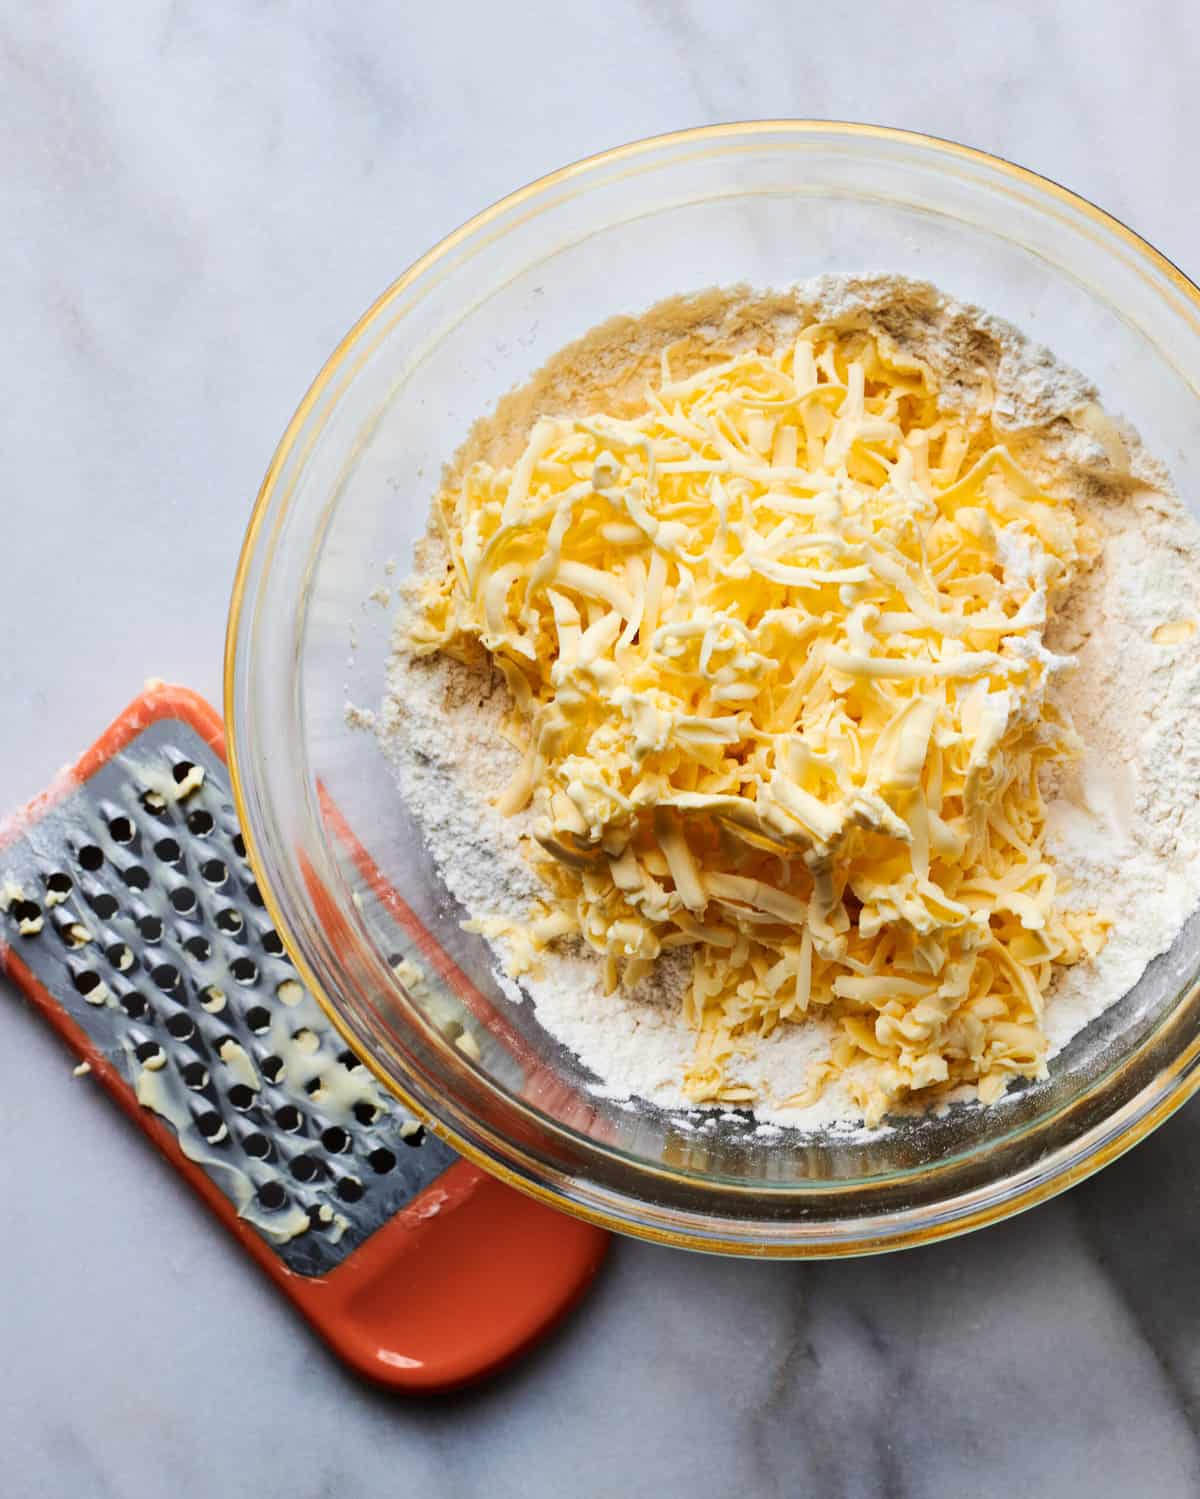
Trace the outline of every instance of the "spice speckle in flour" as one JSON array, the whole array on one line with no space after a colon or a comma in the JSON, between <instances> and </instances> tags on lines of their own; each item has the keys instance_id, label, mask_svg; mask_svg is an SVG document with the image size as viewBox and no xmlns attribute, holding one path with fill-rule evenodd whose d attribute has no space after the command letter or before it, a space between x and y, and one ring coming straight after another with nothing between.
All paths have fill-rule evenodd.
<instances>
[{"instance_id":1,"label":"spice speckle in flour","mask_svg":"<svg viewBox=\"0 0 1200 1499\"><path fill-rule=\"evenodd\" d=\"M881 277L828 277L783 293L711 291L598 327L478 423L447 470L403 597L384 702L372 721L445 884L495 951L500 982L597 1075L596 1094L673 1108L751 1109L767 1129L877 1126L888 1114L972 1096L991 1104L1017 1079L1042 1078L1068 1040L1130 989L1152 958L1168 948L1200 897L1200 532L1130 428L1104 412L1091 385L1007 325L922 283Z\"/></svg>"}]
</instances>

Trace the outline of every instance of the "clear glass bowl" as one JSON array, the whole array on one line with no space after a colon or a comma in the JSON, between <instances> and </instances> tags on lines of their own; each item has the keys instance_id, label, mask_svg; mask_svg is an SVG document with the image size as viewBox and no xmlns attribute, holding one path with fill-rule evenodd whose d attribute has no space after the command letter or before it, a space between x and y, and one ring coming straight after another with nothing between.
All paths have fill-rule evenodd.
<instances>
[{"instance_id":1,"label":"clear glass bowl","mask_svg":"<svg viewBox=\"0 0 1200 1499\"><path fill-rule=\"evenodd\" d=\"M405 272L343 340L303 401L273 459L249 526L234 591L227 647L226 708L235 796L266 901L303 975L349 1042L381 1079L465 1154L517 1186L612 1228L675 1244L754 1255L850 1254L918 1243L993 1221L1055 1193L1106 1163L1162 1121L1200 1083L1200 923L1193 922L1132 993L1056 1058L1048 1082L1022 1088L991 1109L960 1107L857 1145L817 1135L764 1142L741 1117L698 1139L651 1106L633 1112L592 1095L579 1063L497 990L481 939L463 933L372 735L346 725L346 700L373 707L381 696L391 613L368 596L389 582L388 559L405 571L442 467L476 418L562 346L613 313L640 311L667 294L738 282L780 287L824 271L885 270L923 278L1011 320L1095 379L1109 408L1131 419L1187 497L1200 494L1200 292L1155 250L1095 207L1036 175L970 149L898 131L788 120L708 128L636 143L561 170L483 211ZM411 954L430 980L408 993L389 960Z\"/></svg>"}]
</instances>

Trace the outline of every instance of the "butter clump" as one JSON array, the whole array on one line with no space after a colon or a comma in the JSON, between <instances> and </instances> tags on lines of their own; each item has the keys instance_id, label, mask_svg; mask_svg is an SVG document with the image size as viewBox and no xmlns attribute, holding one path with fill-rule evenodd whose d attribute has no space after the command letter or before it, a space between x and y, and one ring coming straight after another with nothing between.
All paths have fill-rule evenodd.
<instances>
[{"instance_id":1,"label":"butter clump","mask_svg":"<svg viewBox=\"0 0 1200 1499\"><path fill-rule=\"evenodd\" d=\"M1046 821L1038 770L1077 754L1077 737L1046 691L1069 662L1043 643L1053 604L1098 549L1091 527L1069 504L1033 484L993 428L987 404L966 415L942 408L934 373L879 333L814 325L785 347L744 353L677 380L664 353L660 379L636 416L541 417L511 468L476 462L439 494L434 511L448 560L441 574L422 578L403 646L479 662L481 649L503 675L512 702L507 728L523 759L498 805L509 814L531 809L531 858L546 888L544 907L519 931L504 923L519 973L550 943L575 937L605 956L608 987L639 980L664 950L693 949L693 980L684 1007L698 1040L684 1088L698 1102L753 1103L759 1091L730 1065L778 1027L820 1012L838 1025L833 1050L782 1104L806 1105L840 1072L869 1123L910 1095L968 1084L991 1102L1014 1076L1045 1075L1044 999L1057 967L1094 955L1104 943L1106 919L1066 909L1043 847Z\"/></svg>"}]
</instances>

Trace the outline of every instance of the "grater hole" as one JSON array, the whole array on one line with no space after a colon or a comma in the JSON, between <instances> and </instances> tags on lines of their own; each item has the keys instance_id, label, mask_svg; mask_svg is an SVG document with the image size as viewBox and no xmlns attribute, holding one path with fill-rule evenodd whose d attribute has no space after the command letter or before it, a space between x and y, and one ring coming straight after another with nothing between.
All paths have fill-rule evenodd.
<instances>
[{"instance_id":1,"label":"grater hole","mask_svg":"<svg viewBox=\"0 0 1200 1499\"><path fill-rule=\"evenodd\" d=\"M421 1124L417 1124L415 1129L405 1129L401 1134L402 1142L411 1148L416 1148L422 1145L425 1139L425 1127Z\"/></svg>"},{"instance_id":2,"label":"grater hole","mask_svg":"<svg viewBox=\"0 0 1200 1499\"><path fill-rule=\"evenodd\" d=\"M142 793L139 799L142 807L150 816L161 819L165 817L167 812L167 805L164 797L158 791L148 790Z\"/></svg>"},{"instance_id":3,"label":"grater hole","mask_svg":"<svg viewBox=\"0 0 1200 1499\"><path fill-rule=\"evenodd\" d=\"M173 837L163 837L154 844L154 853L160 861L173 865L179 863L182 857L181 847Z\"/></svg>"},{"instance_id":4,"label":"grater hole","mask_svg":"<svg viewBox=\"0 0 1200 1499\"><path fill-rule=\"evenodd\" d=\"M187 939L183 944L184 951L197 961L204 962L211 956L211 944L204 936L199 934Z\"/></svg>"},{"instance_id":5,"label":"grater hole","mask_svg":"<svg viewBox=\"0 0 1200 1499\"><path fill-rule=\"evenodd\" d=\"M274 1084L278 1083L284 1072L284 1064L282 1059L274 1054L264 1058L260 1065L260 1071L269 1083Z\"/></svg>"},{"instance_id":6,"label":"grater hole","mask_svg":"<svg viewBox=\"0 0 1200 1499\"><path fill-rule=\"evenodd\" d=\"M201 873L206 882L215 887L219 887L225 883L228 877L228 870L224 862L215 858L204 862L201 867Z\"/></svg>"},{"instance_id":7,"label":"grater hole","mask_svg":"<svg viewBox=\"0 0 1200 1499\"><path fill-rule=\"evenodd\" d=\"M250 958L246 956L235 958L230 966L230 970L236 980L243 985L253 984L258 978L258 969L256 963Z\"/></svg>"},{"instance_id":8,"label":"grater hole","mask_svg":"<svg viewBox=\"0 0 1200 1499\"><path fill-rule=\"evenodd\" d=\"M267 953L274 956L281 956L284 952L284 944L275 929L269 929L262 934L262 946Z\"/></svg>"},{"instance_id":9,"label":"grater hole","mask_svg":"<svg viewBox=\"0 0 1200 1499\"><path fill-rule=\"evenodd\" d=\"M65 945L72 949L77 949L85 945L90 935L81 923L55 920L53 924L55 932ZM28 903L24 901L15 901L9 908L12 918L19 921L25 918L21 908Z\"/></svg>"},{"instance_id":10,"label":"grater hole","mask_svg":"<svg viewBox=\"0 0 1200 1499\"><path fill-rule=\"evenodd\" d=\"M110 920L118 913L119 905L115 897L106 892L99 892L87 897L89 904L97 916L104 921Z\"/></svg>"},{"instance_id":11,"label":"grater hole","mask_svg":"<svg viewBox=\"0 0 1200 1499\"><path fill-rule=\"evenodd\" d=\"M290 1164L290 1172L296 1180L305 1183L311 1182L322 1174L322 1168L318 1160L310 1155L302 1155L296 1157Z\"/></svg>"},{"instance_id":12,"label":"grater hole","mask_svg":"<svg viewBox=\"0 0 1200 1499\"><path fill-rule=\"evenodd\" d=\"M287 1133L298 1133L303 1125L303 1117L298 1109L289 1104L285 1104L277 1110L274 1117L277 1125Z\"/></svg>"},{"instance_id":13,"label":"grater hole","mask_svg":"<svg viewBox=\"0 0 1200 1499\"><path fill-rule=\"evenodd\" d=\"M128 1016L133 1019L141 1019L147 1016L149 1007L144 997L136 991L130 991L120 996L119 1001L121 1007Z\"/></svg>"},{"instance_id":14,"label":"grater hole","mask_svg":"<svg viewBox=\"0 0 1200 1499\"><path fill-rule=\"evenodd\" d=\"M331 1126L322 1131L321 1142L324 1148L332 1154L342 1154L349 1150L351 1143L351 1138L347 1131L339 1126Z\"/></svg>"},{"instance_id":15,"label":"grater hole","mask_svg":"<svg viewBox=\"0 0 1200 1499\"><path fill-rule=\"evenodd\" d=\"M182 915L186 915L194 909L197 903L196 893L186 886L181 886L172 891L170 895L170 902L175 911Z\"/></svg>"},{"instance_id":16,"label":"grater hole","mask_svg":"<svg viewBox=\"0 0 1200 1499\"><path fill-rule=\"evenodd\" d=\"M149 887L150 881L149 874L141 865L133 864L121 871L121 877L127 887L139 891L144 891Z\"/></svg>"},{"instance_id":17,"label":"grater hole","mask_svg":"<svg viewBox=\"0 0 1200 1499\"><path fill-rule=\"evenodd\" d=\"M256 882L250 881L245 887L245 892L248 900L255 906L260 908L264 907L264 902L258 886Z\"/></svg>"},{"instance_id":18,"label":"grater hole","mask_svg":"<svg viewBox=\"0 0 1200 1499\"><path fill-rule=\"evenodd\" d=\"M73 887L71 879L63 872L55 872L46 877L45 884L48 892L61 898L69 896Z\"/></svg>"},{"instance_id":19,"label":"grater hole","mask_svg":"<svg viewBox=\"0 0 1200 1499\"><path fill-rule=\"evenodd\" d=\"M247 856L246 851L246 847L243 836L239 833L234 834L232 838L232 845L237 856L241 859L245 860Z\"/></svg>"},{"instance_id":20,"label":"grater hole","mask_svg":"<svg viewBox=\"0 0 1200 1499\"><path fill-rule=\"evenodd\" d=\"M134 1050L134 1054L137 1060L144 1065L164 1059L161 1047L156 1042L148 1040L137 1045Z\"/></svg>"},{"instance_id":21,"label":"grater hole","mask_svg":"<svg viewBox=\"0 0 1200 1499\"><path fill-rule=\"evenodd\" d=\"M110 964L122 973L128 972L136 966L136 959L132 950L125 943L113 943L105 949L105 955Z\"/></svg>"},{"instance_id":22,"label":"grater hole","mask_svg":"<svg viewBox=\"0 0 1200 1499\"><path fill-rule=\"evenodd\" d=\"M194 1061L185 1065L180 1072L186 1086L194 1091L200 1091L208 1085L209 1079L209 1073L206 1067L199 1061Z\"/></svg>"},{"instance_id":23,"label":"grater hole","mask_svg":"<svg viewBox=\"0 0 1200 1499\"><path fill-rule=\"evenodd\" d=\"M362 1065L359 1058L350 1050L345 1050L338 1054L338 1061L349 1071L353 1071Z\"/></svg>"},{"instance_id":24,"label":"grater hole","mask_svg":"<svg viewBox=\"0 0 1200 1499\"><path fill-rule=\"evenodd\" d=\"M109 834L117 843L128 844L133 841L135 830L132 821L127 817L122 815L113 818L108 825Z\"/></svg>"},{"instance_id":25,"label":"grater hole","mask_svg":"<svg viewBox=\"0 0 1200 1499\"><path fill-rule=\"evenodd\" d=\"M315 1096L320 1092L322 1085L322 1079L319 1076L308 1079L304 1084L304 1091L310 1096Z\"/></svg>"},{"instance_id":26,"label":"grater hole","mask_svg":"<svg viewBox=\"0 0 1200 1499\"><path fill-rule=\"evenodd\" d=\"M223 991L216 985L207 985L200 992L200 999L202 1007L209 1013L218 1013L224 1008L226 997Z\"/></svg>"},{"instance_id":27,"label":"grater hole","mask_svg":"<svg viewBox=\"0 0 1200 1499\"><path fill-rule=\"evenodd\" d=\"M380 1111L368 1101L360 1100L353 1105L353 1113L358 1122L368 1126L374 1124L380 1116Z\"/></svg>"},{"instance_id":28,"label":"grater hole","mask_svg":"<svg viewBox=\"0 0 1200 1499\"><path fill-rule=\"evenodd\" d=\"M385 1174L393 1170L397 1163L397 1159L392 1151L384 1147L380 1147L370 1152L367 1159L370 1165L377 1174Z\"/></svg>"},{"instance_id":29,"label":"grater hole","mask_svg":"<svg viewBox=\"0 0 1200 1499\"><path fill-rule=\"evenodd\" d=\"M151 978L158 987L165 991L169 991L178 986L180 979L179 971L170 963L164 963L158 965L151 970Z\"/></svg>"},{"instance_id":30,"label":"grater hole","mask_svg":"<svg viewBox=\"0 0 1200 1499\"><path fill-rule=\"evenodd\" d=\"M217 913L216 922L219 929L228 934L237 934L242 930L244 923L242 916L235 908L227 907Z\"/></svg>"},{"instance_id":31,"label":"grater hole","mask_svg":"<svg viewBox=\"0 0 1200 1499\"><path fill-rule=\"evenodd\" d=\"M251 1108L255 1101L255 1092L249 1085L239 1083L230 1087L227 1094L229 1101L234 1108L240 1112L245 1112Z\"/></svg>"},{"instance_id":32,"label":"grater hole","mask_svg":"<svg viewBox=\"0 0 1200 1499\"><path fill-rule=\"evenodd\" d=\"M177 1040L186 1041L192 1038L196 1032L195 1022L185 1013L179 1012L170 1016L165 1024L170 1035Z\"/></svg>"},{"instance_id":33,"label":"grater hole","mask_svg":"<svg viewBox=\"0 0 1200 1499\"><path fill-rule=\"evenodd\" d=\"M362 1183L351 1177L345 1177L338 1180L335 1190L341 1200L348 1203L358 1202L364 1196L364 1189Z\"/></svg>"},{"instance_id":34,"label":"grater hole","mask_svg":"<svg viewBox=\"0 0 1200 1499\"><path fill-rule=\"evenodd\" d=\"M264 1006L254 1006L246 1012L246 1024L253 1034L261 1034L269 1029L271 1018L270 1013Z\"/></svg>"},{"instance_id":35,"label":"grater hole","mask_svg":"<svg viewBox=\"0 0 1200 1499\"><path fill-rule=\"evenodd\" d=\"M287 1193L281 1184L275 1181L269 1181L262 1184L258 1189L257 1195L260 1205L269 1210L276 1210L282 1208L288 1201Z\"/></svg>"},{"instance_id":36,"label":"grater hole","mask_svg":"<svg viewBox=\"0 0 1200 1499\"><path fill-rule=\"evenodd\" d=\"M220 1114L214 1110L207 1110L196 1116L195 1121L196 1127L203 1137L211 1143L223 1138L227 1132Z\"/></svg>"},{"instance_id":37,"label":"grater hole","mask_svg":"<svg viewBox=\"0 0 1200 1499\"><path fill-rule=\"evenodd\" d=\"M93 993L101 982L99 975L91 971L85 970L73 974L73 984L78 993L85 997Z\"/></svg>"},{"instance_id":38,"label":"grater hole","mask_svg":"<svg viewBox=\"0 0 1200 1499\"><path fill-rule=\"evenodd\" d=\"M177 785L182 785L195 768L192 762L184 759L175 763L172 767L172 777Z\"/></svg>"},{"instance_id":39,"label":"grater hole","mask_svg":"<svg viewBox=\"0 0 1200 1499\"><path fill-rule=\"evenodd\" d=\"M214 819L208 811L201 809L197 809L189 814L187 818L187 825L190 832L195 836L207 836L212 832L214 825Z\"/></svg>"},{"instance_id":40,"label":"grater hole","mask_svg":"<svg viewBox=\"0 0 1200 1499\"><path fill-rule=\"evenodd\" d=\"M19 922L36 922L42 914L41 910L37 903L27 899L20 899L12 902L9 909L13 917ZM64 940L71 941L64 933ZM77 941L74 945L83 945Z\"/></svg>"},{"instance_id":41,"label":"grater hole","mask_svg":"<svg viewBox=\"0 0 1200 1499\"><path fill-rule=\"evenodd\" d=\"M269 1138L260 1132L256 1132L247 1136L243 1142L243 1147L247 1154L256 1159L264 1160L269 1158L272 1153L272 1146Z\"/></svg>"},{"instance_id":42,"label":"grater hole","mask_svg":"<svg viewBox=\"0 0 1200 1499\"><path fill-rule=\"evenodd\" d=\"M163 934L163 921L158 917L151 914L138 920L138 930L143 939L148 943L155 944L161 941Z\"/></svg>"},{"instance_id":43,"label":"grater hole","mask_svg":"<svg viewBox=\"0 0 1200 1499\"><path fill-rule=\"evenodd\" d=\"M80 864L86 871L93 873L100 869L104 862L102 851L96 845L85 845L79 849L77 857Z\"/></svg>"}]
</instances>

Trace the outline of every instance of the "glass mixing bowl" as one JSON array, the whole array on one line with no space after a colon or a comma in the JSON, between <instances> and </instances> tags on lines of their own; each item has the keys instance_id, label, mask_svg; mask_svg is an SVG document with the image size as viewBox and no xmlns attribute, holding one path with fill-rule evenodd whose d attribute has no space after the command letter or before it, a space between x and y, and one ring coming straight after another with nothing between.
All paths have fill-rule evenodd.
<instances>
[{"instance_id":1,"label":"glass mixing bowl","mask_svg":"<svg viewBox=\"0 0 1200 1499\"><path fill-rule=\"evenodd\" d=\"M1128 416L1186 496L1200 495L1200 292L1155 250L1095 207L1030 172L967 148L901 132L854 125L783 121L705 128L629 145L561 170L487 209L408 269L351 331L320 373L281 441L252 515L237 575L227 643L226 712L235 797L263 894L302 974L345 1037L379 1077L464 1154L523 1190L612 1228L673 1244L754 1255L835 1255L912 1245L994 1221L1060 1191L1112 1159L1170 1114L1200 1083L1200 923L1194 920L1131 994L1055 1058L1048 1081L1018 1089L993 1108L958 1107L858 1144L826 1134L760 1139L749 1115L723 1114L715 1131L698 1135L651 1105L631 1109L592 1094L580 1063L541 1030L529 1006L509 1003L494 982L483 939L463 932L372 734L347 725L346 702L373 707L381 697L391 621L383 592L406 570L442 466L476 418L565 344L615 312L635 312L672 293L737 282L780 287L825 271L884 270L927 279L1010 320L1094 378L1109 409ZM394 968L409 957L426 977L406 986Z\"/></svg>"}]
</instances>

